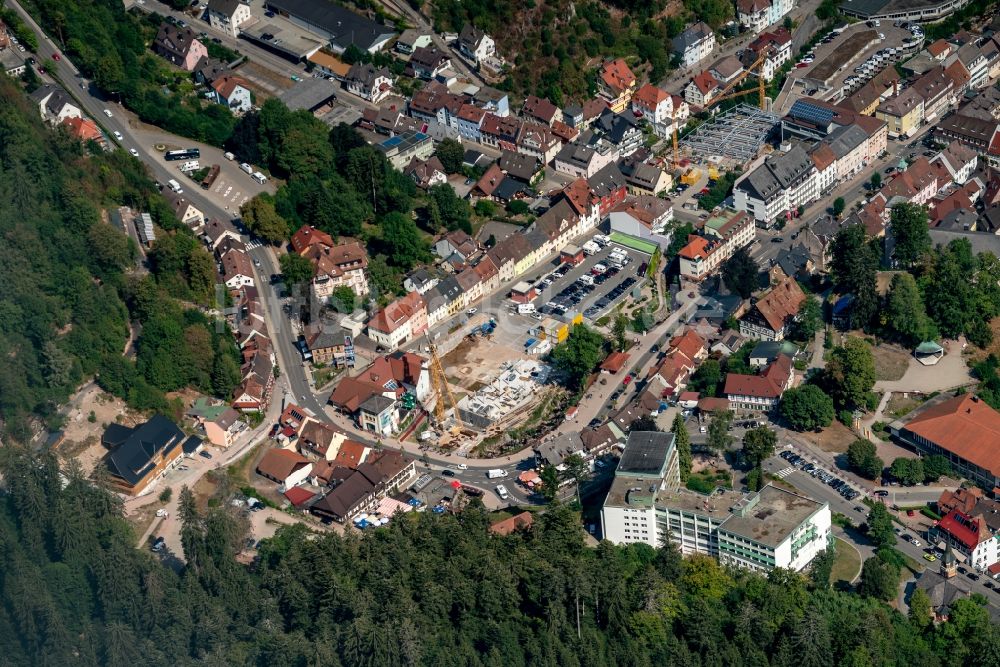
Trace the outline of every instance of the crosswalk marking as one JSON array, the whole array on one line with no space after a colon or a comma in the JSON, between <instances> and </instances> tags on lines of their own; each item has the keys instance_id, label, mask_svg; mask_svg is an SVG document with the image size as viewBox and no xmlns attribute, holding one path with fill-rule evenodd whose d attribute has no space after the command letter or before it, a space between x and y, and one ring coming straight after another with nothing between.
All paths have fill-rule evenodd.
<instances>
[{"instance_id":1,"label":"crosswalk marking","mask_svg":"<svg viewBox=\"0 0 1000 667\"><path fill-rule=\"evenodd\" d=\"M262 244L258 241L254 240L246 244L246 249L248 250L252 250L261 247Z\"/></svg>"},{"instance_id":2,"label":"crosswalk marking","mask_svg":"<svg viewBox=\"0 0 1000 667\"><path fill-rule=\"evenodd\" d=\"M783 479L795 471L795 467L789 466L775 473L777 477Z\"/></svg>"}]
</instances>

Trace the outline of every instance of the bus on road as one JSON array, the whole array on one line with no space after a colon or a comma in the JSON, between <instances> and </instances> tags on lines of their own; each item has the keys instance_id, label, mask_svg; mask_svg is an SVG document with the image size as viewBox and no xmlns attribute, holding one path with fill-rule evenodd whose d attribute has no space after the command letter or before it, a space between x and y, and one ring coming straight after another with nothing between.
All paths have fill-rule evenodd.
<instances>
[{"instance_id":1,"label":"bus on road","mask_svg":"<svg viewBox=\"0 0 1000 667\"><path fill-rule=\"evenodd\" d=\"M167 161L190 160L200 158L200 149L196 148L189 148L189 149L169 151L165 152L165 158Z\"/></svg>"}]
</instances>

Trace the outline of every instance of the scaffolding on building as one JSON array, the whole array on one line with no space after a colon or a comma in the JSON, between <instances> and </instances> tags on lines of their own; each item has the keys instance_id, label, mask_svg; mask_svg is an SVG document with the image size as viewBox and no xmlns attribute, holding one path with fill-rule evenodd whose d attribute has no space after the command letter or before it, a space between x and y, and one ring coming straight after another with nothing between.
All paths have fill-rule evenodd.
<instances>
[{"instance_id":1,"label":"scaffolding on building","mask_svg":"<svg viewBox=\"0 0 1000 667\"><path fill-rule=\"evenodd\" d=\"M718 163L730 162L741 168L758 156L770 133L780 120L779 115L745 104L741 104L702 124L682 140L681 147L683 153L703 162Z\"/></svg>"}]
</instances>

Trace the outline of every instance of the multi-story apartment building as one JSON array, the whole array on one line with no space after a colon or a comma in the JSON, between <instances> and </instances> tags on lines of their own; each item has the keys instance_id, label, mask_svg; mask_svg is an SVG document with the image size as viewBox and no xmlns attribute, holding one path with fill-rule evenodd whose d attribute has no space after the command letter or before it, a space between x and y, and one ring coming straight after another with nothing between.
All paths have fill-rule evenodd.
<instances>
[{"instance_id":1,"label":"multi-story apartment building","mask_svg":"<svg viewBox=\"0 0 1000 667\"><path fill-rule=\"evenodd\" d=\"M734 187L735 209L747 212L761 225L769 226L780 216L816 199L819 193L816 165L800 146L796 146L786 153L768 156L761 164L739 180Z\"/></svg>"},{"instance_id":2,"label":"multi-story apartment building","mask_svg":"<svg viewBox=\"0 0 1000 667\"><path fill-rule=\"evenodd\" d=\"M727 374L723 393L729 401L731 409L738 414L758 412L769 413L776 409L784 392L791 386L794 377L793 372L792 360L784 354L779 354L777 359L766 367L760 375L750 375L731 373Z\"/></svg>"},{"instance_id":3,"label":"multi-story apartment building","mask_svg":"<svg viewBox=\"0 0 1000 667\"><path fill-rule=\"evenodd\" d=\"M631 100L632 111L636 116L640 116L645 119L658 137L664 138L671 134L673 125L673 111L672 96L665 91L650 84L645 84L635 92Z\"/></svg>"},{"instance_id":4,"label":"multi-story apartment building","mask_svg":"<svg viewBox=\"0 0 1000 667\"><path fill-rule=\"evenodd\" d=\"M714 49L716 42L714 33L708 25L699 21L689 27L679 35L672 40L673 50L681 59L683 66L690 67L711 54Z\"/></svg>"},{"instance_id":5,"label":"multi-story apartment building","mask_svg":"<svg viewBox=\"0 0 1000 667\"><path fill-rule=\"evenodd\" d=\"M706 220L702 236L692 236L689 241L678 253L680 264L680 274L683 278L698 282L711 275L739 249L753 241L756 231L754 220L743 212L727 211L720 215Z\"/></svg>"},{"instance_id":6,"label":"multi-story apartment building","mask_svg":"<svg viewBox=\"0 0 1000 667\"><path fill-rule=\"evenodd\" d=\"M888 136L894 139L912 136L920 126L923 119L924 107L924 99L912 89L908 87L894 97L887 100L877 107L875 114L876 118L885 121L888 126Z\"/></svg>"},{"instance_id":7,"label":"multi-story apartment building","mask_svg":"<svg viewBox=\"0 0 1000 667\"><path fill-rule=\"evenodd\" d=\"M794 6L794 0L737 0L736 5L738 22L749 31L758 33L768 26L779 22Z\"/></svg>"},{"instance_id":8,"label":"multi-story apartment building","mask_svg":"<svg viewBox=\"0 0 1000 667\"><path fill-rule=\"evenodd\" d=\"M626 110L636 89L637 79L624 60L620 58L603 64L598 74L598 90L600 97L604 99L613 113L620 113Z\"/></svg>"}]
</instances>

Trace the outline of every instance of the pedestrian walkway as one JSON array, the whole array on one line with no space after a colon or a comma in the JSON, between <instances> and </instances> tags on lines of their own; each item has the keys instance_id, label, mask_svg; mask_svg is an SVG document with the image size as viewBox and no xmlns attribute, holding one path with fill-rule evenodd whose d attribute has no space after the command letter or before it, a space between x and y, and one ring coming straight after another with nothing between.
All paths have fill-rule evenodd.
<instances>
[{"instance_id":1,"label":"pedestrian walkway","mask_svg":"<svg viewBox=\"0 0 1000 667\"><path fill-rule=\"evenodd\" d=\"M795 471L795 467L790 466L776 472L775 475L781 479L783 479Z\"/></svg>"}]
</instances>

